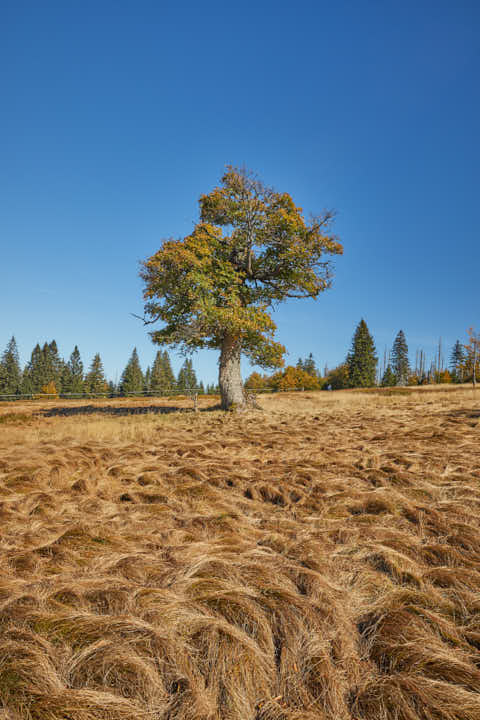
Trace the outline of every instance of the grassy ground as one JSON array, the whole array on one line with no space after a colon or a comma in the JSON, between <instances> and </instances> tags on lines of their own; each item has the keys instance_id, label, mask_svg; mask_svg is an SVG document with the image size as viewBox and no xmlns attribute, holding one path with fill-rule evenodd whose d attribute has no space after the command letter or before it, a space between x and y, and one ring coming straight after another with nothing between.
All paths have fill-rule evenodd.
<instances>
[{"instance_id":1,"label":"grassy ground","mask_svg":"<svg viewBox=\"0 0 480 720\"><path fill-rule=\"evenodd\" d=\"M201 398L199 414L191 412L192 400L32 402L0 405L0 717L4 720L311 720L315 719L416 720L480 720L480 392L451 388L438 391L308 393L260 397L262 410L236 415L218 413L211 398Z\"/></svg>"}]
</instances>

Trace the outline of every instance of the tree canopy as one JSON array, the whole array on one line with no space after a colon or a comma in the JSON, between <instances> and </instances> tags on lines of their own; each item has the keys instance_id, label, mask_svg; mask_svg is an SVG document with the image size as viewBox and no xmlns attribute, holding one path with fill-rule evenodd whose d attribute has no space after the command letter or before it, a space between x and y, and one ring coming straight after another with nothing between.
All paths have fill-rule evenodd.
<instances>
[{"instance_id":1,"label":"tree canopy","mask_svg":"<svg viewBox=\"0 0 480 720\"><path fill-rule=\"evenodd\" d=\"M267 187L250 172L229 166L222 179L220 186L200 197L200 219L191 234L184 238L164 240L159 250L142 264L141 275L145 284L144 294L146 322L162 321L163 327L150 333L154 342L179 347L186 352L205 347L221 349L219 378L223 405L228 406L243 398L240 374L240 355L245 354L253 363L265 367L282 367L285 348L274 340L275 326L269 311L277 304L289 298L315 298L330 286L332 275L331 262L325 256L342 253L342 246L330 230L333 217L332 212L325 212L307 222L289 194L277 192Z\"/></svg>"}]
</instances>

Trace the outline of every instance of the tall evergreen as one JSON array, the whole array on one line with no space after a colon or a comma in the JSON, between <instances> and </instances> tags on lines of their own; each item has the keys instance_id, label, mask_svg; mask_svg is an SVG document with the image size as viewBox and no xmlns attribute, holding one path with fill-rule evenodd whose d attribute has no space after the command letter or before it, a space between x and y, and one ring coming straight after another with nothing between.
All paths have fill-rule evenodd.
<instances>
[{"instance_id":1,"label":"tall evergreen","mask_svg":"<svg viewBox=\"0 0 480 720\"><path fill-rule=\"evenodd\" d=\"M22 392L29 393L40 392L42 387L47 384L45 369L44 357L40 345L37 343L35 347L33 348L30 359L25 368L23 376L22 387Z\"/></svg>"},{"instance_id":2,"label":"tall evergreen","mask_svg":"<svg viewBox=\"0 0 480 720\"><path fill-rule=\"evenodd\" d=\"M141 368L136 347L134 348L131 356L122 374L120 382L120 389L122 393L128 393L143 392L144 378Z\"/></svg>"},{"instance_id":3,"label":"tall evergreen","mask_svg":"<svg viewBox=\"0 0 480 720\"><path fill-rule=\"evenodd\" d=\"M97 352L93 359L88 372L85 378L85 390L90 393L95 394L102 394L108 392L108 386L106 380L102 361L100 356Z\"/></svg>"},{"instance_id":4,"label":"tall evergreen","mask_svg":"<svg viewBox=\"0 0 480 720\"><path fill-rule=\"evenodd\" d=\"M457 340L452 350L450 361L450 367L453 376L456 382L463 382L464 369L465 355L464 346Z\"/></svg>"},{"instance_id":5,"label":"tall evergreen","mask_svg":"<svg viewBox=\"0 0 480 720\"><path fill-rule=\"evenodd\" d=\"M71 354L68 362L64 364L64 368L62 374L62 393L82 393L84 389L84 369L79 350L76 344Z\"/></svg>"},{"instance_id":6,"label":"tall evergreen","mask_svg":"<svg viewBox=\"0 0 480 720\"><path fill-rule=\"evenodd\" d=\"M71 392L78 393L83 392L84 374L84 368L80 353L77 345L76 344L68 362L72 377L72 387Z\"/></svg>"},{"instance_id":7,"label":"tall evergreen","mask_svg":"<svg viewBox=\"0 0 480 720\"><path fill-rule=\"evenodd\" d=\"M167 351L158 351L152 367L150 379L150 390L161 395L165 395L173 392L176 387L176 380L171 365L169 356Z\"/></svg>"},{"instance_id":8,"label":"tall evergreen","mask_svg":"<svg viewBox=\"0 0 480 720\"><path fill-rule=\"evenodd\" d=\"M145 372L144 379L144 386L143 388L145 392L149 392L151 388L151 368L148 366Z\"/></svg>"},{"instance_id":9,"label":"tall evergreen","mask_svg":"<svg viewBox=\"0 0 480 720\"><path fill-rule=\"evenodd\" d=\"M178 390L182 392L191 390L198 387L196 375L193 369L192 361L187 358L181 368L177 380L177 386Z\"/></svg>"},{"instance_id":10,"label":"tall evergreen","mask_svg":"<svg viewBox=\"0 0 480 720\"><path fill-rule=\"evenodd\" d=\"M11 395L21 393L22 376L19 359L19 355L15 337L12 336L2 356L0 363L2 370L0 378L0 394L7 394Z\"/></svg>"},{"instance_id":11,"label":"tall evergreen","mask_svg":"<svg viewBox=\"0 0 480 720\"><path fill-rule=\"evenodd\" d=\"M46 356L51 377L49 377L48 382L53 381L58 391L61 391L61 381L63 369L65 363L59 354L57 344L55 340L52 340L48 347L47 354Z\"/></svg>"},{"instance_id":12,"label":"tall evergreen","mask_svg":"<svg viewBox=\"0 0 480 720\"><path fill-rule=\"evenodd\" d=\"M397 385L407 385L410 372L408 353L408 347L403 330L400 330L395 338L391 354L391 363L392 369L395 375Z\"/></svg>"},{"instance_id":13,"label":"tall evergreen","mask_svg":"<svg viewBox=\"0 0 480 720\"><path fill-rule=\"evenodd\" d=\"M173 392L176 388L176 379L171 364L170 357L166 349L163 353L163 363L167 392Z\"/></svg>"},{"instance_id":14,"label":"tall evergreen","mask_svg":"<svg viewBox=\"0 0 480 720\"><path fill-rule=\"evenodd\" d=\"M365 322L362 318L355 331L352 341L351 349L347 357L348 374L350 387L370 387L375 385L376 379L377 356L374 341Z\"/></svg>"}]
</instances>

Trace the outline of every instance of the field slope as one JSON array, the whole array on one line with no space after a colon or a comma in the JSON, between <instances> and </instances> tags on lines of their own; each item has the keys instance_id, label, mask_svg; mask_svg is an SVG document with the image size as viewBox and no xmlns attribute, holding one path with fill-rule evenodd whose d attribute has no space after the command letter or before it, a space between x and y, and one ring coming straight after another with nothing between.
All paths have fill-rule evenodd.
<instances>
[{"instance_id":1,"label":"field slope","mask_svg":"<svg viewBox=\"0 0 480 720\"><path fill-rule=\"evenodd\" d=\"M480 720L480 398L467 389L403 394L317 393L261 398L262 410L236 416L209 409L163 414L161 401L152 402L148 412L123 401L91 404L5 405L0 410L0 717L4 720L392 720Z\"/></svg>"}]
</instances>

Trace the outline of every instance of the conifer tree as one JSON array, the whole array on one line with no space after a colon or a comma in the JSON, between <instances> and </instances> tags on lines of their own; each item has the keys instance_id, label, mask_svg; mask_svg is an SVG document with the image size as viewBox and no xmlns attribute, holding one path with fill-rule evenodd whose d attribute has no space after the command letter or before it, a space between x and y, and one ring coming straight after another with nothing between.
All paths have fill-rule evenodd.
<instances>
[{"instance_id":1,"label":"conifer tree","mask_svg":"<svg viewBox=\"0 0 480 720\"><path fill-rule=\"evenodd\" d=\"M131 393L140 392L143 390L144 382L144 377L141 369L137 351L138 349L134 348L131 356L122 374L120 384L120 389L122 393Z\"/></svg>"},{"instance_id":2,"label":"conifer tree","mask_svg":"<svg viewBox=\"0 0 480 720\"><path fill-rule=\"evenodd\" d=\"M179 391L188 391L198 387L196 375L193 369L192 361L187 358L184 363L179 372L177 380L177 387Z\"/></svg>"},{"instance_id":3,"label":"conifer tree","mask_svg":"<svg viewBox=\"0 0 480 720\"><path fill-rule=\"evenodd\" d=\"M463 345L457 340L452 350L450 361L450 368L455 382L463 382L464 367L465 357L465 353Z\"/></svg>"},{"instance_id":4,"label":"conifer tree","mask_svg":"<svg viewBox=\"0 0 480 720\"><path fill-rule=\"evenodd\" d=\"M395 374L392 369L390 363L386 367L381 383L382 387L391 387L396 385L396 378Z\"/></svg>"},{"instance_id":5,"label":"conifer tree","mask_svg":"<svg viewBox=\"0 0 480 720\"><path fill-rule=\"evenodd\" d=\"M44 356L38 342L32 351L30 360L27 364L25 368L22 383L22 393L33 393L40 392L41 388L47 383L44 364Z\"/></svg>"},{"instance_id":6,"label":"conifer tree","mask_svg":"<svg viewBox=\"0 0 480 720\"><path fill-rule=\"evenodd\" d=\"M75 346L67 363L64 363L61 378L61 383L62 393L67 394L79 394L83 392L84 388L84 371L78 346Z\"/></svg>"},{"instance_id":7,"label":"conifer tree","mask_svg":"<svg viewBox=\"0 0 480 720\"><path fill-rule=\"evenodd\" d=\"M80 353L77 345L75 345L74 349L70 356L68 363L72 378L71 391L73 393L81 393L84 388L84 368Z\"/></svg>"},{"instance_id":8,"label":"conifer tree","mask_svg":"<svg viewBox=\"0 0 480 720\"><path fill-rule=\"evenodd\" d=\"M108 386L106 380L102 361L99 353L97 353L93 359L88 372L85 378L85 388L87 392L94 394L103 394L108 392Z\"/></svg>"},{"instance_id":9,"label":"conifer tree","mask_svg":"<svg viewBox=\"0 0 480 720\"><path fill-rule=\"evenodd\" d=\"M65 363L62 370L61 379L61 383L62 395L67 395L71 394L71 390L72 380L71 371L68 363Z\"/></svg>"},{"instance_id":10,"label":"conifer tree","mask_svg":"<svg viewBox=\"0 0 480 720\"><path fill-rule=\"evenodd\" d=\"M175 375L172 368L170 358L168 352L165 350L163 353L163 363L165 379L166 387L168 392L173 392L176 388L176 380Z\"/></svg>"},{"instance_id":11,"label":"conifer tree","mask_svg":"<svg viewBox=\"0 0 480 720\"><path fill-rule=\"evenodd\" d=\"M407 385L410 372L408 353L408 347L403 330L400 330L397 335L394 342L391 355L391 366L396 378L396 385Z\"/></svg>"},{"instance_id":12,"label":"conifer tree","mask_svg":"<svg viewBox=\"0 0 480 720\"><path fill-rule=\"evenodd\" d=\"M148 393L150 391L151 387L151 370L149 366L146 369L144 377L144 388L143 386L144 391Z\"/></svg>"},{"instance_id":13,"label":"conifer tree","mask_svg":"<svg viewBox=\"0 0 480 720\"><path fill-rule=\"evenodd\" d=\"M48 366L51 377L48 378L48 383L53 381L56 387L57 391L61 391L61 381L64 365L65 364L62 358L60 357L56 341L52 340L48 347L46 355L46 363Z\"/></svg>"},{"instance_id":14,"label":"conifer tree","mask_svg":"<svg viewBox=\"0 0 480 720\"><path fill-rule=\"evenodd\" d=\"M318 377L318 374L315 361L311 352L310 352L308 357L303 363L303 368L302 368L305 372L313 377Z\"/></svg>"},{"instance_id":15,"label":"conifer tree","mask_svg":"<svg viewBox=\"0 0 480 720\"><path fill-rule=\"evenodd\" d=\"M364 320L362 318L355 331L352 341L351 349L347 357L348 374L350 387L371 387L375 385L376 377L376 367L378 361L374 342L372 337Z\"/></svg>"},{"instance_id":16,"label":"conifer tree","mask_svg":"<svg viewBox=\"0 0 480 720\"><path fill-rule=\"evenodd\" d=\"M174 375L171 366L169 357L167 351L158 351L156 355L152 368L150 382L151 389L152 391L161 395L165 395L174 391L176 383Z\"/></svg>"},{"instance_id":17,"label":"conifer tree","mask_svg":"<svg viewBox=\"0 0 480 720\"><path fill-rule=\"evenodd\" d=\"M161 394L165 389L164 376L163 355L162 351L158 350L156 354L152 367L150 378L150 388L153 392Z\"/></svg>"},{"instance_id":18,"label":"conifer tree","mask_svg":"<svg viewBox=\"0 0 480 720\"><path fill-rule=\"evenodd\" d=\"M22 376L19 359L19 355L15 337L12 336L2 356L0 364L2 367L2 377L0 377L0 393L10 395L19 394L21 390Z\"/></svg>"}]
</instances>

